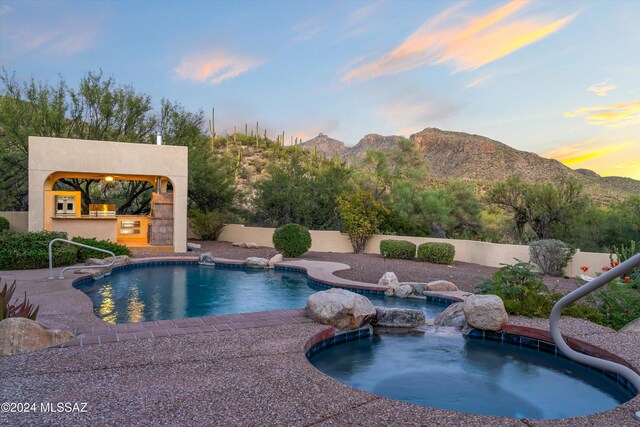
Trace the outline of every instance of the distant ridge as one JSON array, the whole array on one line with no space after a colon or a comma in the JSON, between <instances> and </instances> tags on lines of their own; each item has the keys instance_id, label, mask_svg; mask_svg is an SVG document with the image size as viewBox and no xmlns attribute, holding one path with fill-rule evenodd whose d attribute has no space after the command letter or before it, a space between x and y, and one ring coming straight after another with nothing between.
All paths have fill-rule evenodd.
<instances>
[{"instance_id":1,"label":"distant ridge","mask_svg":"<svg viewBox=\"0 0 640 427\"><path fill-rule=\"evenodd\" d=\"M488 182L506 179L516 174L529 183L553 180L559 176L575 178L585 186L585 193L597 201L606 202L623 199L632 194L640 195L640 181L629 178L617 177L601 177L595 172L584 169L573 170L554 159L544 158L534 153L518 150L498 141L483 136L451 131L446 131L435 128L427 128L410 136L422 151L425 159L429 165L432 176L441 179L459 179L471 181ZM342 142L322 134L302 144L307 150L317 146L318 153L325 153L329 157L337 153L343 158L355 161L363 158L367 150L395 150L401 137L396 135L384 136L373 134L366 135L354 147L348 147Z\"/></svg>"}]
</instances>

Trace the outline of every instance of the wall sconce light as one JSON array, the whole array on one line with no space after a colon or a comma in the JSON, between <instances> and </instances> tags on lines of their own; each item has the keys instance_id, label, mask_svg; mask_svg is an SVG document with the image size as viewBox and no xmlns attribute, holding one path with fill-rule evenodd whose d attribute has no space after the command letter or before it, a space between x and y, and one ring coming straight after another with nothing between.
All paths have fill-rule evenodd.
<instances>
[{"instance_id":1,"label":"wall sconce light","mask_svg":"<svg viewBox=\"0 0 640 427\"><path fill-rule=\"evenodd\" d=\"M104 178L106 180L104 181L110 182L114 181L114 180L113 176L109 175Z\"/></svg>"}]
</instances>

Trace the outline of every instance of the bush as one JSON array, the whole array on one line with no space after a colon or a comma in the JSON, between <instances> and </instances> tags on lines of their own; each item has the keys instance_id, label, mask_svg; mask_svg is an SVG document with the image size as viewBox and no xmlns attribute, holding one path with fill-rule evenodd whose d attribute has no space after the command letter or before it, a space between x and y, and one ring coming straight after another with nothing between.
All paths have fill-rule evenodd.
<instances>
[{"instance_id":1,"label":"bush","mask_svg":"<svg viewBox=\"0 0 640 427\"><path fill-rule=\"evenodd\" d=\"M575 253L575 248L568 247L562 240L548 239L542 239L531 243L529 249L531 261L540 268L543 273L553 276L563 276L565 269Z\"/></svg>"},{"instance_id":2,"label":"bush","mask_svg":"<svg viewBox=\"0 0 640 427\"><path fill-rule=\"evenodd\" d=\"M121 255L131 255L130 250L125 246L114 243L107 240L98 240L94 238L84 238L75 236L72 241L82 244L113 252L116 256ZM89 258L104 258L109 256L108 254L90 249L78 247L77 254L77 262L83 262Z\"/></svg>"},{"instance_id":3,"label":"bush","mask_svg":"<svg viewBox=\"0 0 640 427\"><path fill-rule=\"evenodd\" d=\"M303 226L296 224L287 224L278 228L274 231L272 239L275 249L279 251L283 256L296 258L308 251L311 246L312 242L311 236L308 230Z\"/></svg>"},{"instance_id":4,"label":"bush","mask_svg":"<svg viewBox=\"0 0 640 427\"><path fill-rule=\"evenodd\" d=\"M511 315L520 315L528 317L542 317L547 318L556 302L563 297L561 293L549 290L547 286L541 281L541 276L533 271L534 265L517 260L516 265L505 265L493 274L492 280L486 280L477 287L480 294L491 294L498 295L503 301L507 312ZM601 324L601 316L595 305L583 304L571 304L563 311L563 315L585 318Z\"/></svg>"},{"instance_id":5,"label":"bush","mask_svg":"<svg viewBox=\"0 0 640 427\"><path fill-rule=\"evenodd\" d=\"M58 232L45 232L47 231L21 233L10 231L0 232L0 270L18 270L48 268L48 246L50 241L56 238L67 238L66 233ZM53 266L62 266L75 264L77 256L77 248L73 245L58 243L53 246Z\"/></svg>"},{"instance_id":6,"label":"bush","mask_svg":"<svg viewBox=\"0 0 640 427\"><path fill-rule=\"evenodd\" d=\"M220 234L225 226L228 219L226 214L218 210L214 210L206 212L196 210L192 214L190 221L190 227L194 234L201 240L217 240Z\"/></svg>"},{"instance_id":7,"label":"bush","mask_svg":"<svg viewBox=\"0 0 640 427\"><path fill-rule=\"evenodd\" d=\"M380 243L380 253L384 256L389 258L404 259L414 259L416 252L416 245L408 241L402 240L382 240Z\"/></svg>"},{"instance_id":8,"label":"bush","mask_svg":"<svg viewBox=\"0 0 640 427\"><path fill-rule=\"evenodd\" d=\"M360 190L353 192L347 192L343 193L336 199L338 206L338 210L343 226L349 237L355 254L362 252L370 236L379 231L379 227L382 223L389 211L373 197L371 192Z\"/></svg>"},{"instance_id":9,"label":"bush","mask_svg":"<svg viewBox=\"0 0 640 427\"><path fill-rule=\"evenodd\" d=\"M630 322L640 317L640 290L621 280L615 280L588 297L591 302L596 304L600 317L597 323L607 326L617 330L621 328Z\"/></svg>"},{"instance_id":10,"label":"bush","mask_svg":"<svg viewBox=\"0 0 640 427\"><path fill-rule=\"evenodd\" d=\"M417 251L417 258L422 261L426 261L438 264L452 264L455 254L455 248L452 244L446 243L440 243L430 242L419 245Z\"/></svg>"},{"instance_id":11,"label":"bush","mask_svg":"<svg viewBox=\"0 0 640 427\"><path fill-rule=\"evenodd\" d=\"M4 217L0 217L0 232L5 231L10 229L10 225L9 221L5 218Z\"/></svg>"}]
</instances>

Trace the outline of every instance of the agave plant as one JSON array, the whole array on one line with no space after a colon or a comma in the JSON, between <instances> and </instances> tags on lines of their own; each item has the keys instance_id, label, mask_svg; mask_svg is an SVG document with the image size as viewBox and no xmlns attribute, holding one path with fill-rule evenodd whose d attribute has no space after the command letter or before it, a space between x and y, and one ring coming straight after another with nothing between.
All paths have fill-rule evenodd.
<instances>
[{"instance_id":1,"label":"agave plant","mask_svg":"<svg viewBox=\"0 0 640 427\"><path fill-rule=\"evenodd\" d=\"M16 287L16 282L14 281L11 285L5 284L0 293L0 321L12 317L23 317L31 320L35 320L40 306L34 308L33 304L29 303L25 292L24 301L18 305L18 302L11 303Z\"/></svg>"}]
</instances>

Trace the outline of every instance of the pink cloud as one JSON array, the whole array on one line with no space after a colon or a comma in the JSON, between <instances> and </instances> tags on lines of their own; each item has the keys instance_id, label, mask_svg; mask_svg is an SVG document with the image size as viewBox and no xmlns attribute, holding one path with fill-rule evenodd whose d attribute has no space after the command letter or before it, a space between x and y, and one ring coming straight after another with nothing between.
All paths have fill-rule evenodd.
<instances>
[{"instance_id":1,"label":"pink cloud","mask_svg":"<svg viewBox=\"0 0 640 427\"><path fill-rule=\"evenodd\" d=\"M421 66L447 63L454 67L455 72L476 69L538 41L560 30L575 18L575 14L556 20L543 16L517 17L528 4L527 0L514 0L484 15L469 18L460 12L467 3L455 4L426 22L391 51L372 61L352 68L343 74L342 81L366 80L382 76L399 74Z\"/></svg>"},{"instance_id":2,"label":"pink cloud","mask_svg":"<svg viewBox=\"0 0 640 427\"><path fill-rule=\"evenodd\" d=\"M208 53L197 53L188 55L183 57L178 67L174 70L179 77L183 79L204 83L219 84L226 80L233 79L241 74L262 64L261 60L238 54L229 53L223 50L219 50Z\"/></svg>"}]
</instances>

